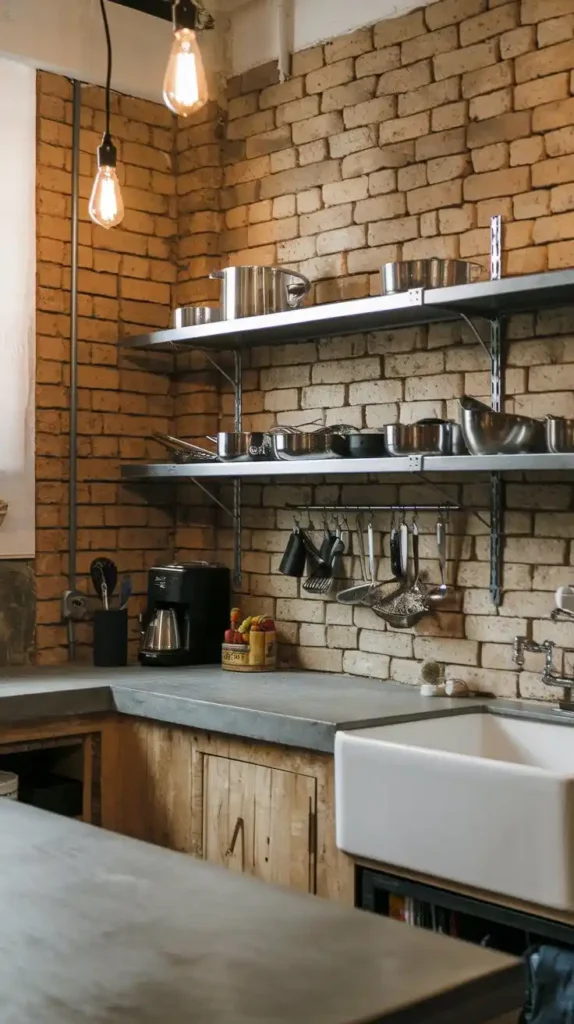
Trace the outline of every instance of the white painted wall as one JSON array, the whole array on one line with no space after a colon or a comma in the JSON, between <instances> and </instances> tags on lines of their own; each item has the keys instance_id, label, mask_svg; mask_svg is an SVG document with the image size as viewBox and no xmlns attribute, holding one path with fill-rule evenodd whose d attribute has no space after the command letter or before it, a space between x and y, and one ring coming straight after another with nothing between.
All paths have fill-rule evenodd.
<instances>
[{"instance_id":1,"label":"white painted wall","mask_svg":"<svg viewBox=\"0 0 574 1024\"><path fill-rule=\"evenodd\" d=\"M293 5L291 50L297 51L379 21L397 16L427 4L433 0L287 0ZM250 0L231 13L230 49L233 75L278 57L277 0Z\"/></svg>"},{"instance_id":2,"label":"white painted wall","mask_svg":"<svg viewBox=\"0 0 574 1024\"><path fill-rule=\"evenodd\" d=\"M36 160L36 75L34 70L18 63L0 59L0 135L4 141L5 155L0 166L0 310L0 498L9 503L8 515L0 529L0 558L33 557L35 549L35 476L34 453L35 404L34 383L35 379L36 233L35 198Z\"/></svg>"},{"instance_id":3,"label":"white painted wall","mask_svg":"<svg viewBox=\"0 0 574 1024\"><path fill-rule=\"evenodd\" d=\"M33 67L64 74L82 81L100 85L104 83L106 70L106 49L104 32L98 0L0 0L0 55L22 61ZM164 73L172 37L170 23L113 3L107 3L114 52L113 89L139 97L160 100ZM206 39L206 46L211 52L216 39Z\"/></svg>"}]
</instances>

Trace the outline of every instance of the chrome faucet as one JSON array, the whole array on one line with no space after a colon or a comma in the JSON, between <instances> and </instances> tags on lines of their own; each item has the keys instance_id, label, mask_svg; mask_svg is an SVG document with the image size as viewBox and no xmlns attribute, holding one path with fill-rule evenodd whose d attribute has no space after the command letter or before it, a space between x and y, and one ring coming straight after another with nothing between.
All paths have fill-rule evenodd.
<instances>
[{"instance_id":1,"label":"chrome faucet","mask_svg":"<svg viewBox=\"0 0 574 1024\"><path fill-rule=\"evenodd\" d=\"M554 671L553 658L556 644L548 639L539 644L520 635L514 638L513 653L513 659L521 672L525 663L525 653L545 653L545 664L542 676L543 685L551 687L559 687L565 689L564 698L565 702L574 710L574 704L572 700L572 690L574 686L574 676L562 676Z\"/></svg>"}]
</instances>

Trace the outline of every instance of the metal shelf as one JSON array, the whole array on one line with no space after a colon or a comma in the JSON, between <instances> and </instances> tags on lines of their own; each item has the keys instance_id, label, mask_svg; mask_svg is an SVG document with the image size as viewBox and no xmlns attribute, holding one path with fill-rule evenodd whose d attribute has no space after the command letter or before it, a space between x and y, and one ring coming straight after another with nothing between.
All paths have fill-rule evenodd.
<instances>
[{"instance_id":1,"label":"metal shelf","mask_svg":"<svg viewBox=\"0 0 574 1024\"><path fill-rule=\"evenodd\" d=\"M267 478L358 475L362 474L385 475L433 473L560 471L574 471L574 454L543 454L480 456L415 456L403 458L336 459L285 462L205 463L189 465L171 464L128 464L121 467L122 479L126 481L205 480L232 480L263 477Z\"/></svg>"},{"instance_id":2,"label":"metal shelf","mask_svg":"<svg viewBox=\"0 0 574 1024\"><path fill-rule=\"evenodd\" d=\"M174 329L123 339L122 346L128 349L170 351L197 349L208 351L302 342L310 339L402 327L417 324L457 320L461 315L491 319L515 313L554 307L574 302L574 269L549 273L523 276L461 286L424 291L419 289L393 296L383 296L308 307L298 310L180 329Z\"/></svg>"}]
</instances>

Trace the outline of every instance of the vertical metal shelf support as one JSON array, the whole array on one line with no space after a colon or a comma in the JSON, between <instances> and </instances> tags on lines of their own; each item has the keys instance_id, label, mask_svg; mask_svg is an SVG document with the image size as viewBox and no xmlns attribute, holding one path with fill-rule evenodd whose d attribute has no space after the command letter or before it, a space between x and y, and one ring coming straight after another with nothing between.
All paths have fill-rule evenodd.
<instances>
[{"instance_id":1,"label":"vertical metal shelf support","mask_svg":"<svg viewBox=\"0 0 574 1024\"><path fill-rule=\"evenodd\" d=\"M241 479L236 479L233 484L233 513L234 535L234 569L233 576L235 585L240 586L242 578L242 554L241 533L242 529L241 506L242 494ZM234 429L238 434L242 429L242 354L240 350L234 350Z\"/></svg>"},{"instance_id":2,"label":"vertical metal shelf support","mask_svg":"<svg viewBox=\"0 0 574 1024\"><path fill-rule=\"evenodd\" d=\"M493 603L497 609L502 604L503 592L503 551L505 488L501 472L491 473L490 554L490 592ZM504 399L503 333L501 319L495 319L490 322L491 393L491 404L494 411L503 411Z\"/></svg>"}]
</instances>

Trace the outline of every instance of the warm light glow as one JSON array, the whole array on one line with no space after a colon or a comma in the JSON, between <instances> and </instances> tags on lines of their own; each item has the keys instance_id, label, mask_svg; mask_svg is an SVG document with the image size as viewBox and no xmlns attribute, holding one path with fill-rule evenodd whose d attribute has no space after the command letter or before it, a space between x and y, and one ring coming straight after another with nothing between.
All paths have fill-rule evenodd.
<instances>
[{"instance_id":1,"label":"warm light glow","mask_svg":"<svg viewBox=\"0 0 574 1024\"><path fill-rule=\"evenodd\" d=\"M177 29L165 74L163 93L165 103L173 113L185 117L204 106L208 98L207 83L202 59L195 31L185 28Z\"/></svg>"},{"instance_id":2,"label":"warm light glow","mask_svg":"<svg viewBox=\"0 0 574 1024\"><path fill-rule=\"evenodd\" d=\"M101 166L97 173L90 199L89 212L91 219L97 224L107 229L115 227L124 219L124 205L119 181L114 167L106 166Z\"/></svg>"}]
</instances>

